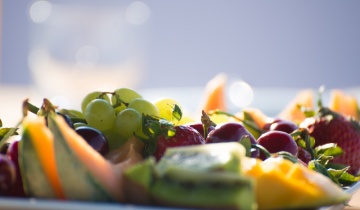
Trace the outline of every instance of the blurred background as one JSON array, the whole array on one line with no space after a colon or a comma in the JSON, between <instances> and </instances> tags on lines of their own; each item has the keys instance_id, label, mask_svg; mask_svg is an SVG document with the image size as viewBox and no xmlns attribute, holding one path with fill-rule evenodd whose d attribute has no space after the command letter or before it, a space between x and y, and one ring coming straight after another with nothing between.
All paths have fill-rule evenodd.
<instances>
[{"instance_id":1,"label":"blurred background","mask_svg":"<svg viewBox=\"0 0 360 210\"><path fill-rule=\"evenodd\" d=\"M58 94L80 92L86 92L90 89L108 89L124 86L140 89L159 88L200 87L220 72L224 72L232 79L240 80L256 88L317 88L322 85L328 88L345 88L359 86L360 73L360 1L336 1L332 0L306 1L250 1L228 0L167 1L93 0L84 1L74 0L31 1L15 0L1 0L1 55L0 84L28 85L34 87L43 94Z\"/></svg>"},{"instance_id":2,"label":"blurred background","mask_svg":"<svg viewBox=\"0 0 360 210\"><path fill-rule=\"evenodd\" d=\"M2 0L1 71L0 83L30 84L35 81L30 69L38 67L36 58L49 62L46 70L33 69L33 71L40 71L43 77L52 77L49 73L53 68L70 73L66 77L71 77L70 69L74 63L89 71L97 67L106 68L118 68L121 74L109 75L109 79L116 76L120 82L129 75L138 77L128 81L131 85L143 88L170 86L195 86L202 85L217 73L226 72L241 78L253 86L300 87L317 87L322 84L333 87L342 87L358 85L360 73L360 1L208 1L204 0L192 1L137 1L91 0L87 1L67 0L37 1ZM69 64L69 69L60 69L62 64ZM28 62L30 55L36 56ZM87 74L85 70L80 75Z\"/></svg>"}]
</instances>

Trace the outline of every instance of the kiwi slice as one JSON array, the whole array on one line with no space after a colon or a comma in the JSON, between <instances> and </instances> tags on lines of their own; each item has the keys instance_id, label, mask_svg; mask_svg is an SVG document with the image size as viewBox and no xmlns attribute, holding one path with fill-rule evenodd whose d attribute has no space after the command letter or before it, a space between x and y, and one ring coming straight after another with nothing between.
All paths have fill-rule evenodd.
<instances>
[{"instance_id":1,"label":"kiwi slice","mask_svg":"<svg viewBox=\"0 0 360 210\"><path fill-rule=\"evenodd\" d=\"M130 176L132 181L137 182L144 187L149 194L153 204L167 206L213 209L253 209L256 207L254 187L254 183L252 179L241 174L241 161L245 154L245 148L240 144L236 142L208 144L203 145L169 148L159 162L152 164L142 164L130 173L131 169L125 173L125 176ZM139 175L139 171L147 171L147 178ZM148 169L150 165L154 168L152 170ZM152 174L148 174L151 170Z\"/></svg>"}]
</instances>

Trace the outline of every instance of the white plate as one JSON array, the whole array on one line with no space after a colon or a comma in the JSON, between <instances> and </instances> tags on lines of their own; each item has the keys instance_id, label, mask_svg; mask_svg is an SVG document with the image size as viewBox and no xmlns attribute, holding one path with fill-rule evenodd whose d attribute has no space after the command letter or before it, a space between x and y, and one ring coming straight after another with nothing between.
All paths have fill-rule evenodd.
<instances>
[{"instance_id":1,"label":"white plate","mask_svg":"<svg viewBox=\"0 0 360 210\"><path fill-rule=\"evenodd\" d=\"M30 198L12 198L0 197L0 209L13 210L99 210L97 209L106 210L157 210L161 209L176 210L182 210L179 208L157 207L131 205L115 203L104 203L86 202L68 201L46 200ZM323 207L319 208L319 210L340 210L345 208L344 204L334 205L335 206ZM360 182L359 182L347 190L351 195L356 192L360 192Z\"/></svg>"}]
</instances>

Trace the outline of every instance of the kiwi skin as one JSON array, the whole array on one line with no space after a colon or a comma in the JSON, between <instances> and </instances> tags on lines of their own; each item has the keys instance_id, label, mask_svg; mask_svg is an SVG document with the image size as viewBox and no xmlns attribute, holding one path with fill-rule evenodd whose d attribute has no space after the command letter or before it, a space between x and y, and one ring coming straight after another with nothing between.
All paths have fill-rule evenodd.
<instances>
[{"instance_id":1,"label":"kiwi skin","mask_svg":"<svg viewBox=\"0 0 360 210\"><path fill-rule=\"evenodd\" d=\"M233 183L220 182L205 184L205 182L201 183L179 183L175 180L170 180L166 178L159 179L154 182L151 189L151 198L156 206L166 206L186 208L211 209L235 209L233 210L245 209L249 210L254 209L255 199L253 188L253 181L250 179L238 176L240 177Z\"/></svg>"}]
</instances>

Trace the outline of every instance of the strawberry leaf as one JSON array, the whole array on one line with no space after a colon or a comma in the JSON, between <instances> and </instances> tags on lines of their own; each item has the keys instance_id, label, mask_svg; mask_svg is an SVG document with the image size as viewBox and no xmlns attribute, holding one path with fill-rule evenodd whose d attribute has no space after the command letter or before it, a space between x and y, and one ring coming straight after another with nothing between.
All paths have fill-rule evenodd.
<instances>
[{"instance_id":1,"label":"strawberry leaf","mask_svg":"<svg viewBox=\"0 0 360 210\"><path fill-rule=\"evenodd\" d=\"M335 183L339 185L341 185L339 181L333 174L329 172L327 168L316 160L313 160L308 163L308 168L318 172L319 173L320 173L329 178Z\"/></svg>"},{"instance_id":2,"label":"strawberry leaf","mask_svg":"<svg viewBox=\"0 0 360 210\"><path fill-rule=\"evenodd\" d=\"M175 135L175 131L174 124L164 119L153 116L143 114L142 117L142 130L144 134L148 137L147 139L134 135L137 137L142 141L144 142L144 148L143 153L144 157L148 157L152 155L156 152L156 147L159 135L163 135L166 137L164 138L169 138Z\"/></svg>"},{"instance_id":3,"label":"strawberry leaf","mask_svg":"<svg viewBox=\"0 0 360 210\"><path fill-rule=\"evenodd\" d=\"M306 107L302 105L299 105L298 103L297 107L305 116L307 118L315 116L315 112L316 113L313 109Z\"/></svg>"},{"instance_id":4,"label":"strawberry leaf","mask_svg":"<svg viewBox=\"0 0 360 210\"><path fill-rule=\"evenodd\" d=\"M311 159L316 159L315 154L315 152L313 148L315 144L315 139L311 136L310 135L308 130L304 128L300 128L291 133L291 135L296 142L299 147L301 147L309 152L311 156Z\"/></svg>"},{"instance_id":5,"label":"strawberry leaf","mask_svg":"<svg viewBox=\"0 0 360 210\"><path fill-rule=\"evenodd\" d=\"M332 156L334 157L339 156L343 154L343 150L334 143L330 143L322 145L321 145L315 148L315 155L316 157L325 156Z\"/></svg>"},{"instance_id":6,"label":"strawberry leaf","mask_svg":"<svg viewBox=\"0 0 360 210\"><path fill-rule=\"evenodd\" d=\"M239 141L240 144L243 145L246 151L246 156L249 157L251 156L251 141L249 136L247 135L245 136L243 136Z\"/></svg>"},{"instance_id":7,"label":"strawberry leaf","mask_svg":"<svg viewBox=\"0 0 360 210\"><path fill-rule=\"evenodd\" d=\"M344 185L347 186L349 186L356 183L356 182L360 181L360 176L355 176L351 174L348 173L348 172L344 172L346 173L343 173L341 177L339 177L339 182Z\"/></svg>"}]
</instances>

